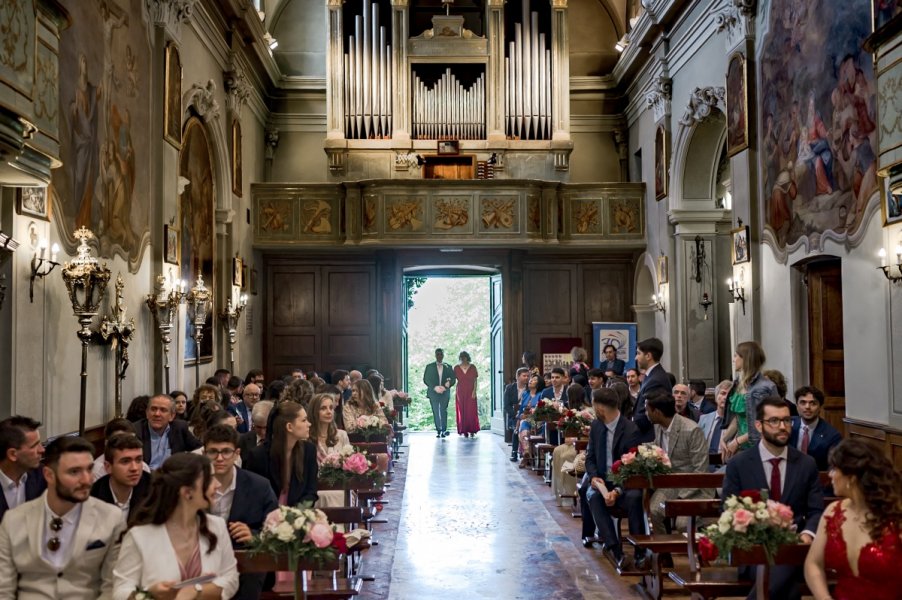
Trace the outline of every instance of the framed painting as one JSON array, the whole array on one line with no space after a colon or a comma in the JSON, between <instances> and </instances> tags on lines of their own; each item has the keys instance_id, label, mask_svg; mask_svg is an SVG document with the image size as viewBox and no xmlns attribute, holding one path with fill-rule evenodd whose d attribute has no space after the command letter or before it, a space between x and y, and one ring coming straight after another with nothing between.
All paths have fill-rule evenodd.
<instances>
[{"instance_id":1,"label":"framed painting","mask_svg":"<svg viewBox=\"0 0 902 600\"><path fill-rule=\"evenodd\" d=\"M165 53L164 94L164 139L178 149L181 148L182 139L181 134L182 100L181 96L182 66L178 48L172 41L166 45Z\"/></svg>"},{"instance_id":2,"label":"framed painting","mask_svg":"<svg viewBox=\"0 0 902 600\"><path fill-rule=\"evenodd\" d=\"M47 188L34 186L36 187L27 187L17 188L16 195L17 202L16 203L18 214L25 216L31 216L42 220L49 221L50 217Z\"/></svg>"},{"instance_id":3,"label":"framed painting","mask_svg":"<svg viewBox=\"0 0 902 600\"><path fill-rule=\"evenodd\" d=\"M232 156L231 163L231 179L232 191L237 197L242 197L242 140L241 125L239 120L235 118L232 123L231 140L231 152Z\"/></svg>"},{"instance_id":4,"label":"framed painting","mask_svg":"<svg viewBox=\"0 0 902 600\"><path fill-rule=\"evenodd\" d=\"M459 144L459 140L442 140L437 142L437 155L458 155L460 151Z\"/></svg>"},{"instance_id":5,"label":"framed painting","mask_svg":"<svg viewBox=\"0 0 902 600\"><path fill-rule=\"evenodd\" d=\"M727 150L728 156L732 156L748 147L748 108L747 75L745 56L740 52L736 52L730 57L726 78L726 104L727 126Z\"/></svg>"},{"instance_id":6,"label":"framed painting","mask_svg":"<svg viewBox=\"0 0 902 600\"><path fill-rule=\"evenodd\" d=\"M176 265L180 265L180 243L179 230L164 223L164 261L169 264Z\"/></svg>"},{"instance_id":7,"label":"framed painting","mask_svg":"<svg viewBox=\"0 0 902 600\"><path fill-rule=\"evenodd\" d=\"M232 285L238 287L243 287L243 260L239 257L234 257L232 260Z\"/></svg>"},{"instance_id":8,"label":"framed painting","mask_svg":"<svg viewBox=\"0 0 902 600\"><path fill-rule=\"evenodd\" d=\"M878 32L885 28L892 21L902 13L902 3L891 0L871 0L872 8L873 32ZM895 23L893 29L898 30L898 23Z\"/></svg>"},{"instance_id":9,"label":"framed painting","mask_svg":"<svg viewBox=\"0 0 902 600\"><path fill-rule=\"evenodd\" d=\"M660 200L667 196L668 191L667 156L667 135L666 130L663 125L658 127L655 138L654 155L654 173L655 195L656 200Z\"/></svg>"},{"instance_id":10,"label":"framed painting","mask_svg":"<svg viewBox=\"0 0 902 600\"><path fill-rule=\"evenodd\" d=\"M902 222L902 181L898 181L891 185L888 179L884 179L882 190L882 209L884 226L889 226Z\"/></svg>"},{"instance_id":11,"label":"framed painting","mask_svg":"<svg viewBox=\"0 0 902 600\"><path fill-rule=\"evenodd\" d=\"M658 284L665 284L669 283L669 279L668 258L666 255L660 255L657 261L657 270Z\"/></svg>"},{"instance_id":12,"label":"framed painting","mask_svg":"<svg viewBox=\"0 0 902 600\"><path fill-rule=\"evenodd\" d=\"M731 246L732 264L735 265L750 262L749 247L749 226L741 226L731 231Z\"/></svg>"},{"instance_id":13,"label":"framed painting","mask_svg":"<svg viewBox=\"0 0 902 600\"><path fill-rule=\"evenodd\" d=\"M243 261L241 271L241 284L240 288L242 292L247 292L249 280L248 275L248 265Z\"/></svg>"}]
</instances>

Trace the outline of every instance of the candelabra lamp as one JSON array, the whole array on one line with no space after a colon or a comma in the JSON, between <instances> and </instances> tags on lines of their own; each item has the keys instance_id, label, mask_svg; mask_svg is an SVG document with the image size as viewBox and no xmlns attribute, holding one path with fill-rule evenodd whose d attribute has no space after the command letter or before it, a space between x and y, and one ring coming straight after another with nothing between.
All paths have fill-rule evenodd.
<instances>
[{"instance_id":1,"label":"candelabra lamp","mask_svg":"<svg viewBox=\"0 0 902 600\"><path fill-rule=\"evenodd\" d=\"M663 294L652 294L652 301L651 306L656 312L661 312L666 320L666 307Z\"/></svg>"},{"instance_id":2,"label":"candelabra lamp","mask_svg":"<svg viewBox=\"0 0 902 600\"><path fill-rule=\"evenodd\" d=\"M230 351L230 372L235 373L234 346L236 342L238 322L243 310L246 306L247 302L247 294L242 294L239 298L238 303L233 306L231 298L228 300L226 308L219 314L222 323L228 335Z\"/></svg>"},{"instance_id":3,"label":"candelabra lamp","mask_svg":"<svg viewBox=\"0 0 902 600\"><path fill-rule=\"evenodd\" d=\"M58 244L54 243L49 249L48 254L48 241L45 239L41 239L38 248L32 256L29 294L30 300L33 304L34 290L34 283L36 278L42 278L50 274L59 263L57 259L59 248Z\"/></svg>"},{"instance_id":4,"label":"candelabra lamp","mask_svg":"<svg viewBox=\"0 0 902 600\"><path fill-rule=\"evenodd\" d=\"M76 256L71 263L64 263L62 274L75 315L80 325L77 334L82 343L81 381L80 392L79 434L84 435L87 385L87 358L88 346L95 334L89 326L97 313L104 297L111 273L105 263L100 265L97 257L92 256L88 240L94 237L92 232L84 227L80 227L74 235L79 242Z\"/></svg>"},{"instance_id":5,"label":"candelabra lamp","mask_svg":"<svg viewBox=\"0 0 902 600\"><path fill-rule=\"evenodd\" d=\"M171 390L169 354L171 342L171 335L179 310L179 306L186 296L185 285L181 280L176 281L170 290L167 284L167 278L162 274L157 276L153 293L146 296L146 304L150 310L159 331L164 357L165 380L167 393Z\"/></svg>"},{"instance_id":6,"label":"candelabra lamp","mask_svg":"<svg viewBox=\"0 0 902 600\"><path fill-rule=\"evenodd\" d=\"M737 302L741 303L742 310L742 314L746 315L746 306L745 289L743 283L742 284L743 278L742 275L739 279L735 280L731 278L727 279L728 290L730 293L732 302Z\"/></svg>"},{"instance_id":7,"label":"candelabra lamp","mask_svg":"<svg viewBox=\"0 0 902 600\"><path fill-rule=\"evenodd\" d=\"M121 418L123 414L122 407L122 382L129 364L128 346L136 328L134 318L126 318L126 308L123 302L123 291L124 285L120 272L117 276L115 287L115 300L112 307L112 315L103 317L101 322L100 333L103 340L110 343L115 354L115 367L114 388L115 392L114 405L116 418Z\"/></svg>"},{"instance_id":8,"label":"candelabra lamp","mask_svg":"<svg viewBox=\"0 0 902 600\"><path fill-rule=\"evenodd\" d=\"M895 283L902 281L902 244L898 244L895 249L895 255L896 261L895 265L887 265L887 253L884 248L880 248L878 255L881 262L880 268L888 281ZM897 273L893 273L893 267L895 267Z\"/></svg>"},{"instance_id":9,"label":"candelabra lamp","mask_svg":"<svg viewBox=\"0 0 902 600\"><path fill-rule=\"evenodd\" d=\"M195 344L195 390L200 384L199 368L200 362L200 345L203 338L203 327L205 324L209 313L212 308L212 294L204 285L202 274L199 273L194 286L187 295L187 307L188 317L192 322L194 327L193 336Z\"/></svg>"},{"instance_id":10,"label":"candelabra lamp","mask_svg":"<svg viewBox=\"0 0 902 600\"><path fill-rule=\"evenodd\" d=\"M18 247L19 243L15 241L12 237L0 231L0 268L2 268ZM0 274L0 310L5 299L6 287L5 282L6 278L5 274Z\"/></svg>"}]
</instances>

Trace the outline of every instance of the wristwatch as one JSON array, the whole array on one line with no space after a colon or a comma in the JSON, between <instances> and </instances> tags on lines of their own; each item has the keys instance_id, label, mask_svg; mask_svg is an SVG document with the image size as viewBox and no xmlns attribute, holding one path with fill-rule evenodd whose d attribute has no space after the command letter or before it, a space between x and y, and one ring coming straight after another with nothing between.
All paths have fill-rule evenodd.
<instances>
[{"instance_id":1,"label":"wristwatch","mask_svg":"<svg viewBox=\"0 0 902 600\"><path fill-rule=\"evenodd\" d=\"M200 599L203 591L203 586L201 583L197 583L193 586L196 592L196 598Z\"/></svg>"}]
</instances>

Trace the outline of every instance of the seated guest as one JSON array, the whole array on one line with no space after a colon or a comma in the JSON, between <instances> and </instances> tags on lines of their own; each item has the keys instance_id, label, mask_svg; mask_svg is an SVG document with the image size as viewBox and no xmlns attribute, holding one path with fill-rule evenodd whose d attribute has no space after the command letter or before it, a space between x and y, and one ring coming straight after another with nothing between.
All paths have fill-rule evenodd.
<instances>
[{"instance_id":1,"label":"seated guest","mask_svg":"<svg viewBox=\"0 0 902 600\"><path fill-rule=\"evenodd\" d=\"M616 507L627 512L630 533L643 535L646 531L641 490L625 490L612 484L607 478L613 463L631 448L639 445L639 431L636 425L622 416L619 409L619 398L612 389L602 388L593 392L593 406L597 417L591 427L586 456L586 472L579 490L583 511L583 544L590 548L596 527L605 548L613 555L620 569L631 570L632 560L624 555L618 532L615 531L610 509Z\"/></svg>"},{"instance_id":2,"label":"seated guest","mask_svg":"<svg viewBox=\"0 0 902 600\"><path fill-rule=\"evenodd\" d=\"M655 433L655 443L666 451L670 459L673 473L706 473L709 465L708 448L703 432L695 422L677 414L673 396L657 393L646 398L647 415L653 424ZM659 534L665 532L663 503L668 500L677 499L694 499L713 498L713 490L705 489L673 489L656 489L650 498L650 518L654 532ZM677 523L678 528L685 529L686 523Z\"/></svg>"},{"instance_id":3,"label":"seated guest","mask_svg":"<svg viewBox=\"0 0 902 600\"><path fill-rule=\"evenodd\" d=\"M236 466L241 450L237 447L239 435L233 428L223 425L216 425L207 430L204 442L204 453L213 464L213 476L219 484L211 499L210 513L226 520L233 548L241 548L260 531L267 515L278 507L278 502L267 480L256 474ZM252 600L258 598L263 588L265 574L241 574L239 578L239 590L232 600Z\"/></svg>"},{"instance_id":4,"label":"seated guest","mask_svg":"<svg viewBox=\"0 0 902 600\"><path fill-rule=\"evenodd\" d=\"M264 477L268 480L281 505L295 505L301 502L315 502L317 498L317 473L316 446L309 440L310 426L306 410L295 402L280 402L270 414L266 439L263 445L254 448L244 460L246 469Z\"/></svg>"},{"instance_id":5,"label":"seated guest","mask_svg":"<svg viewBox=\"0 0 902 600\"><path fill-rule=\"evenodd\" d=\"M723 432L723 423L726 400L731 388L732 384L731 380L723 380L715 387L715 411L707 414L702 414L699 421L699 426L703 433L707 442L709 456L713 454L719 454L720 448L721 436ZM711 465L708 470L712 472L717 470L716 466Z\"/></svg>"},{"instance_id":6,"label":"seated guest","mask_svg":"<svg viewBox=\"0 0 902 600\"><path fill-rule=\"evenodd\" d=\"M342 370L337 370L332 373L332 384L338 388L338 392L337 403L335 409L336 424L339 429L344 429L343 416L343 408L344 402L350 398L351 392L351 381L348 371Z\"/></svg>"},{"instance_id":7,"label":"seated guest","mask_svg":"<svg viewBox=\"0 0 902 600\"><path fill-rule=\"evenodd\" d=\"M613 390L617 393L620 404L621 414L626 418L630 419L635 409L631 395L630 397L628 386L621 378L615 376L608 379L608 383L606 387Z\"/></svg>"},{"instance_id":8,"label":"seated guest","mask_svg":"<svg viewBox=\"0 0 902 600\"><path fill-rule=\"evenodd\" d=\"M638 369L634 368L629 368L626 372L625 376L627 384L629 387L629 391L635 406L635 402L639 394L639 391L641 387L641 381Z\"/></svg>"},{"instance_id":9,"label":"seated guest","mask_svg":"<svg viewBox=\"0 0 902 600\"><path fill-rule=\"evenodd\" d=\"M269 416L273 406L273 401L261 400L255 404L251 414L251 421L252 425L251 430L244 434L240 435L239 442L239 446L242 456L248 456L251 450L256 447L263 445L266 437L266 428Z\"/></svg>"},{"instance_id":10,"label":"seated guest","mask_svg":"<svg viewBox=\"0 0 902 600\"><path fill-rule=\"evenodd\" d=\"M617 350L612 344L606 344L603 349L603 359L600 363L599 368L606 377L613 376L624 376L625 362L622 360L617 358Z\"/></svg>"},{"instance_id":11,"label":"seated guest","mask_svg":"<svg viewBox=\"0 0 902 600\"><path fill-rule=\"evenodd\" d=\"M206 407L207 412L220 409L225 409L228 402L224 403L220 389L216 386L209 384L202 384L194 392L191 404L192 408L189 420L193 424L202 410Z\"/></svg>"},{"instance_id":12,"label":"seated guest","mask_svg":"<svg viewBox=\"0 0 902 600\"><path fill-rule=\"evenodd\" d=\"M353 433L358 427L356 423L359 416L376 416L384 427L388 428L387 440L391 434L390 425L383 411L377 403L370 380L373 376L369 378L360 380L352 385L352 397L343 407L343 418L347 433ZM389 463L389 455L385 453L377 453L374 457L380 470L386 473Z\"/></svg>"},{"instance_id":13,"label":"seated guest","mask_svg":"<svg viewBox=\"0 0 902 600\"><path fill-rule=\"evenodd\" d=\"M221 517L207 513L219 484L213 477L210 459L190 453L181 453L168 458L160 468L153 473L150 493L146 500L131 516L114 571L113 600L130 600L137 589L147 590L154 598L173 598L177 600L192 598L231 598L238 589L238 574L228 528ZM202 575L216 575L212 581L179 590L172 588L176 583Z\"/></svg>"},{"instance_id":14,"label":"seated guest","mask_svg":"<svg viewBox=\"0 0 902 600\"><path fill-rule=\"evenodd\" d=\"M350 372L349 370L349 375L350 383L352 384L357 381L363 378L363 374L358 370L351 370Z\"/></svg>"},{"instance_id":15,"label":"seated guest","mask_svg":"<svg viewBox=\"0 0 902 600\"><path fill-rule=\"evenodd\" d=\"M179 420L174 420L174 403L169 395L162 394L151 397L146 413L146 418L136 422L135 433L138 438L144 445L144 460L152 470L159 468L170 455L181 452L189 452L201 446L200 441L190 433L186 422Z\"/></svg>"},{"instance_id":16,"label":"seated guest","mask_svg":"<svg viewBox=\"0 0 902 600\"><path fill-rule=\"evenodd\" d=\"M211 428L222 425L237 430L237 419L235 415L225 410L219 410L208 414L201 430L201 435L205 438L207 433ZM235 458L236 467L242 468L242 459L240 455ZM202 446L191 452L200 455L204 453L204 448Z\"/></svg>"},{"instance_id":17,"label":"seated guest","mask_svg":"<svg viewBox=\"0 0 902 600\"><path fill-rule=\"evenodd\" d=\"M832 486L843 500L829 504L824 513L804 565L805 579L815 599L832 598L839 600L896 600L900 597L898 569L902 559L902 480L890 460L866 442L856 439L848 439L839 443L830 455L829 462ZM827 568L835 572L837 581L831 595L827 580Z\"/></svg>"},{"instance_id":18,"label":"seated guest","mask_svg":"<svg viewBox=\"0 0 902 600\"><path fill-rule=\"evenodd\" d=\"M244 384L242 378L233 375L229 380L223 395L228 398L230 404L237 404L241 399L244 389Z\"/></svg>"},{"instance_id":19,"label":"seated guest","mask_svg":"<svg viewBox=\"0 0 902 600\"><path fill-rule=\"evenodd\" d=\"M715 404L705 397L707 387L704 381L699 379L691 379L689 382L689 405L697 410L700 415L708 414L715 411Z\"/></svg>"},{"instance_id":20,"label":"seated guest","mask_svg":"<svg viewBox=\"0 0 902 600\"><path fill-rule=\"evenodd\" d=\"M689 398L690 394L688 385L679 383L673 386L672 391L672 395L675 400L676 413L697 423L700 417L699 411L689 403Z\"/></svg>"},{"instance_id":21,"label":"seated guest","mask_svg":"<svg viewBox=\"0 0 902 600\"><path fill-rule=\"evenodd\" d=\"M114 568L124 523L121 512L118 508L90 496L93 446L81 437L61 436L47 446L43 471L48 485L45 493L7 512L0 526L0 598L39 600L92 600L110 598Z\"/></svg>"},{"instance_id":22,"label":"seated guest","mask_svg":"<svg viewBox=\"0 0 902 600\"><path fill-rule=\"evenodd\" d=\"M125 418L131 422L136 423L145 418L148 405L151 397L147 395L142 395L134 398L131 402L127 410Z\"/></svg>"},{"instance_id":23,"label":"seated guest","mask_svg":"<svg viewBox=\"0 0 902 600\"><path fill-rule=\"evenodd\" d=\"M250 428L251 414L254 405L261 399L262 393L261 389L255 384L248 384L244 389L242 395L237 403L230 404L227 410L237 418L237 431L242 434L248 432Z\"/></svg>"},{"instance_id":24,"label":"seated guest","mask_svg":"<svg viewBox=\"0 0 902 600\"><path fill-rule=\"evenodd\" d=\"M535 409L542 394L543 379L536 373L532 373L529 377L527 388L522 394L520 402L519 410L517 414L517 433L521 458L519 468L525 468L528 464L531 457L531 452L529 444L529 438L533 430L533 423L529 419L526 413L527 409ZM543 431L544 424L536 430Z\"/></svg>"},{"instance_id":25,"label":"seated guest","mask_svg":"<svg viewBox=\"0 0 902 600\"><path fill-rule=\"evenodd\" d=\"M262 390L265 385L265 377L264 373L262 369L250 369L247 374L244 381L244 385L246 386L251 383L258 385Z\"/></svg>"},{"instance_id":26,"label":"seated guest","mask_svg":"<svg viewBox=\"0 0 902 600\"><path fill-rule=\"evenodd\" d=\"M135 432L134 424L126 419L122 418L114 418L107 423L104 429L104 439L110 439L115 433L127 433L134 436ZM104 453L100 453L95 459L92 469L92 475L95 482L109 473L106 466L107 460ZM151 468L142 460L142 469L149 473Z\"/></svg>"},{"instance_id":27,"label":"seated guest","mask_svg":"<svg viewBox=\"0 0 902 600\"><path fill-rule=\"evenodd\" d=\"M577 452L574 443L576 436L563 439L565 440L552 451L551 484L556 504L560 505L564 502L562 496L571 496L576 494L577 488L577 478L561 471L562 465L566 462L571 462L576 458ZM582 385L572 383L567 389L568 402L572 410L578 411L583 410L582 401L585 396Z\"/></svg>"},{"instance_id":28,"label":"seated guest","mask_svg":"<svg viewBox=\"0 0 902 600\"><path fill-rule=\"evenodd\" d=\"M593 390L604 387L606 377L601 369L594 368L589 370L587 376L587 385L584 390L585 394L584 404L591 407L592 403L591 396Z\"/></svg>"},{"instance_id":29,"label":"seated guest","mask_svg":"<svg viewBox=\"0 0 902 600\"><path fill-rule=\"evenodd\" d=\"M773 383L776 388L777 395L784 399L785 403L790 410L792 416L796 418L799 414L796 404L787 398L788 387L785 377L779 370L773 369L762 371L762 375Z\"/></svg>"},{"instance_id":30,"label":"seated guest","mask_svg":"<svg viewBox=\"0 0 902 600\"><path fill-rule=\"evenodd\" d=\"M348 435L344 430L338 429L335 423L335 396L328 394L316 394L309 406L312 419L310 430L310 440L316 443L318 466L322 466L323 462L330 456L340 454L343 449L350 446ZM321 508L330 507L344 506L344 492L339 490L318 491L319 499L317 506Z\"/></svg>"},{"instance_id":31,"label":"seated guest","mask_svg":"<svg viewBox=\"0 0 902 600\"><path fill-rule=\"evenodd\" d=\"M91 496L116 506L122 511L123 522L127 522L130 511L140 504L149 492L150 474L143 460L143 445L133 433L117 432L106 439L104 454L106 475L96 480L91 489Z\"/></svg>"},{"instance_id":32,"label":"seated guest","mask_svg":"<svg viewBox=\"0 0 902 600\"><path fill-rule=\"evenodd\" d=\"M551 387L546 387L543 391L541 397L543 399L559 402L563 405L566 405L567 398L566 395L566 378L567 374L562 367L554 367L551 372Z\"/></svg>"},{"instance_id":33,"label":"seated guest","mask_svg":"<svg viewBox=\"0 0 902 600\"><path fill-rule=\"evenodd\" d=\"M46 483L41 465L41 459L45 452L38 429L42 424L28 417L16 415L3 420L0 424L0 482L3 488L3 493L0 497L0 520L6 511L38 497L46 488Z\"/></svg>"},{"instance_id":34,"label":"seated guest","mask_svg":"<svg viewBox=\"0 0 902 600\"><path fill-rule=\"evenodd\" d=\"M569 369L569 375L571 378L578 375L587 376L589 368L587 364L588 354L585 348L574 346L570 352L572 362Z\"/></svg>"},{"instance_id":35,"label":"seated guest","mask_svg":"<svg viewBox=\"0 0 902 600\"><path fill-rule=\"evenodd\" d=\"M278 402L283 402L288 401L297 403L306 408L307 405L314 395L314 389L313 384L305 379L299 379L293 381L285 387L278 397Z\"/></svg>"},{"instance_id":36,"label":"seated guest","mask_svg":"<svg viewBox=\"0 0 902 600\"><path fill-rule=\"evenodd\" d=\"M176 390L169 393L174 400L176 408L176 418L187 421L189 417L189 403L185 392Z\"/></svg>"},{"instance_id":37,"label":"seated guest","mask_svg":"<svg viewBox=\"0 0 902 600\"><path fill-rule=\"evenodd\" d=\"M789 443L793 447L815 459L819 471L829 471L828 460L828 454L831 449L842 441L842 434L820 416L825 399L823 392L816 387L808 386L803 386L794 391L795 403L798 408L799 416L794 418Z\"/></svg>"},{"instance_id":38,"label":"seated guest","mask_svg":"<svg viewBox=\"0 0 902 600\"><path fill-rule=\"evenodd\" d=\"M722 493L724 500L745 490L768 490L769 498L789 506L792 510L797 531L801 532L801 543L811 544L824 508L823 493L814 459L789 446L792 417L782 398L773 394L757 403L755 426L761 441L754 446L741 452L727 464ZM801 597L800 585L802 578L801 567L779 566L772 567L768 597L793 600ZM754 580L754 573L745 568L745 576ZM754 589L748 598L754 598L756 593Z\"/></svg>"},{"instance_id":39,"label":"seated guest","mask_svg":"<svg viewBox=\"0 0 902 600\"><path fill-rule=\"evenodd\" d=\"M517 421L517 417L521 395L526 389L529 377L529 370L524 367L520 367L516 372L516 380L505 387L503 396L504 408L504 412L506 423L506 430L510 430L511 434L511 461L516 462L519 443L518 434L516 427Z\"/></svg>"}]
</instances>

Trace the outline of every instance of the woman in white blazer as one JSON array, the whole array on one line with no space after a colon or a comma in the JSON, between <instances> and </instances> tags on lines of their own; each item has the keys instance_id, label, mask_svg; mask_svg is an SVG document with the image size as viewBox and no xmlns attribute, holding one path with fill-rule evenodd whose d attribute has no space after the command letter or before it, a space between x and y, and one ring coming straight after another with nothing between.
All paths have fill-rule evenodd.
<instances>
[{"instance_id":1,"label":"woman in white blazer","mask_svg":"<svg viewBox=\"0 0 902 600\"><path fill-rule=\"evenodd\" d=\"M218 484L213 477L209 458L190 453L180 453L172 456L153 474L150 494L143 504L132 514L113 573L114 577L113 600L131 600L138 588L150 592L156 600L230 599L238 589L238 573L227 527L223 519L205 513ZM204 575L216 575L212 581L175 589L174 584Z\"/></svg>"}]
</instances>

